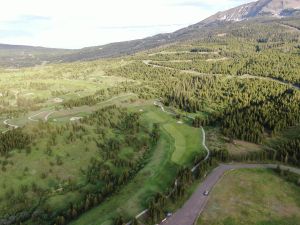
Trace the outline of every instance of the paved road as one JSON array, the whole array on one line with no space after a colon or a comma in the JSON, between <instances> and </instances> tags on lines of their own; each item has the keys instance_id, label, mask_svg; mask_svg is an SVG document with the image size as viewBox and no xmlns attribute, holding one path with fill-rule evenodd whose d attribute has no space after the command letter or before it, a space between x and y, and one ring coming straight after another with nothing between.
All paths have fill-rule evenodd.
<instances>
[{"instance_id":1,"label":"paved road","mask_svg":"<svg viewBox=\"0 0 300 225\"><path fill-rule=\"evenodd\" d=\"M218 167L214 169L200 185L194 193L181 209L180 209L172 216L166 221L160 224L163 225L193 225L197 219L204 209L206 205L208 200L208 196L204 196L203 194L206 190L211 191L215 184L216 184L226 171L237 169L248 168L248 169L255 168L276 168L278 165L270 164L223 164ZM281 166L282 169L289 169L295 173L300 174L300 169L293 168L284 166Z\"/></svg>"},{"instance_id":2,"label":"paved road","mask_svg":"<svg viewBox=\"0 0 300 225\"><path fill-rule=\"evenodd\" d=\"M202 144L205 149L207 152L207 154L204 160L206 161L209 157L210 155L210 151L206 145L206 142L205 131L203 127L201 127L202 131L203 138L202 139ZM163 103L162 103L158 100L156 101L154 101L154 105L160 107L163 112L176 116L176 114L175 113L166 111L164 107ZM147 209L143 211L136 216L134 217L137 219L145 215L148 211L148 209ZM199 167L200 163L196 164L191 170L193 172ZM129 222L125 225L131 225L131 222ZM187 116L189 118L194 119L194 118Z\"/></svg>"}]
</instances>

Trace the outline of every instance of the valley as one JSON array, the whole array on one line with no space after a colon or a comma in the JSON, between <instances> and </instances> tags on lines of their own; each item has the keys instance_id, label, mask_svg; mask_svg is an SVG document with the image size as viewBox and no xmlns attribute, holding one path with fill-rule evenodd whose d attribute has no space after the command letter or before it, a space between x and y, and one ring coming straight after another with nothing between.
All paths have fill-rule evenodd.
<instances>
[{"instance_id":1,"label":"valley","mask_svg":"<svg viewBox=\"0 0 300 225\"><path fill-rule=\"evenodd\" d=\"M299 19L297 1L292 0L286 5L296 7L293 12L278 6L277 1L261 1L220 13L199 23L170 34L163 34L144 39L107 45L74 50L50 49L37 47L0 45L0 225L139 225L168 224L173 225L214 224L296 225L300 223L300 173L300 44ZM282 18L267 13L281 13Z\"/></svg>"}]
</instances>

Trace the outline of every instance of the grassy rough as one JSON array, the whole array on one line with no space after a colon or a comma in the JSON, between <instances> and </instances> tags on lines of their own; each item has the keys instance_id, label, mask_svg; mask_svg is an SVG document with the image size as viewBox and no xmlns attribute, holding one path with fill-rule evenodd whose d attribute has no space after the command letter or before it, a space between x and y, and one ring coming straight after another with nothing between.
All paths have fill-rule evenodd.
<instances>
[{"instance_id":1,"label":"grassy rough","mask_svg":"<svg viewBox=\"0 0 300 225\"><path fill-rule=\"evenodd\" d=\"M212 192L207 206L200 218L198 222L199 225L224 225L245 225L249 224L262 225L275 225L279 224L290 225L295 225L300 224L300 191L299 187L284 180L270 170L258 169L247 170L246 168L241 170L233 171L226 174L224 178L220 181Z\"/></svg>"},{"instance_id":2,"label":"grassy rough","mask_svg":"<svg viewBox=\"0 0 300 225\"><path fill-rule=\"evenodd\" d=\"M160 109L147 104L134 107L135 110L142 110L142 122L144 126L149 126L150 130L153 123L157 123L161 124L161 135L160 140L144 168L140 171L134 179L129 183L118 193L95 209L91 210L72 223L72 225L81 225L88 224L92 225L101 224L113 224L113 218L119 214L129 219L133 217L146 208L151 197L158 192L165 192L174 180L179 165L188 165L189 161L195 153L201 151L201 141L200 130L184 124L178 124L176 119L160 110ZM185 143L183 146L180 146L180 142Z\"/></svg>"}]
</instances>

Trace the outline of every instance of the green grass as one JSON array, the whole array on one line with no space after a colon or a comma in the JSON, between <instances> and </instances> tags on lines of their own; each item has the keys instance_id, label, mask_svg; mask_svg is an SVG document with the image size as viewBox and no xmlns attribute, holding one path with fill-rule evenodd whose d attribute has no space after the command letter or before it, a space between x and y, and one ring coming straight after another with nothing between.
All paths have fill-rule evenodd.
<instances>
[{"instance_id":1,"label":"green grass","mask_svg":"<svg viewBox=\"0 0 300 225\"><path fill-rule=\"evenodd\" d=\"M28 119L28 118L39 113L42 113L31 119L45 121L45 116L52 111L56 111L48 117L48 122L63 123L69 122L72 117L83 117L88 115L92 113L96 110L102 107L115 104L118 105L123 105L122 102L137 98L135 94L129 93L122 94L113 97L105 101L99 103L93 106L88 106L86 105L78 107L75 107L71 109L67 108L59 108L59 111L55 109L54 105L48 106L36 111L31 111L27 113L19 115L18 117L9 120L9 123L14 125L21 126L28 124L36 123L36 121L32 121ZM3 123L3 121L6 119L4 118L0 120L0 129L3 131L7 129Z\"/></svg>"},{"instance_id":2,"label":"green grass","mask_svg":"<svg viewBox=\"0 0 300 225\"><path fill-rule=\"evenodd\" d=\"M287 140L298 138L300 135L300 125L296 126L294 126L286 129L279 133L275 136L267 139L265 142L266 145L272 146L276 146L277 144Z\"/></svg>"},{"instance_id":3,"label":"green grass","mask_svg":"<svg viewBox=\"0 0 300 225\"><path fill-rule=\"evenodd\" d=\"M95 131L94 125L85 125L85 131L82 136L76 136L74 141L68 142L69 130L65 130L56 136L56 144L51 144L52 154L46 154L47 144L49 140L49 131L58 128L50 122L48 125L43 125L37 122L29 122L24 131L36 137L31 146L31 152L27 155L25 150L19 151L15 150L11 151L8 158L0 157L1 164L6 160L9 164L1 166L0 175L0 212L4 214L10 210L9 207L11 204L7 198L8 192L13 189L16 194L20 194L20 187L26 185L30 190L33 183L47 191L47 195L43 205L53 211L62 209L69 205L71 201L76 203L84 195L78 191L66 190L62 192L58 191L59 187L66 187L71 183L80 188L81 186L86 184L86 178L80 169L85 169L90 163L91 158L100 157L99 150L93 139L99 139L99 135ZM133 160L143 152L134 150L128 146L120 151L122 158L126 160L130 159ZM105 132L106 137L115 136L118 138L124 138L124 134L117 133L112 129L106 129ZM30 197L32 208L39 200L34 194L29 191L25 197ZM142 128L137 136L141 137L148 136ZM122 101L128 99L121 96L112 101ZM60 157L62 164L57 164L57 157ZM111 115L111 119L114 119L114 115ZM111 104L107 102L105 105Z\"/></svg>"},{"instance_id":4,"label":"green grass","mask_svg":"<svg viewBox=\"0 0 300 225\"><path fill-rule=\"evenodd\" d=\"M56 98L61 98L64 102L70 100L92 95L99 90L117 86L126 81L134 82L134 81L118 76L108 76L105 74L105 70L123 64L122 62L109 61L111 62L101 61L99 62L89 62L74 64L70 64L50 65L42 67L30 68L25 68L17 70L7 71L0 71L0 96L1 100L0 105L0 113L2 112L2 108L9 110L20 110L25 109L29 111L26 118L21 117L26 115L17 115L21 118L16 118L16 124L23 125L28 116L32 115L39 110L43 111L61 105L52 100ZM9 115L1 114L7 118L11 117Z\"/></svg>"},{"instance_id":5,"label":"green grass","mask_svg":"<svg viewBox=\"0 0 300 225\"><path fill-rule=\"evenodd\" d=\"M202 134L200 129L195 128L182 124L168 123L163 126L164 129L171 135L174 140L175 144L175 150L173 154L172 155L172 161L180 165L189 165L192 161L192 160L195 156L203 151L202 142L201 144L202 138Z\"/></svg>"},{"instance_id":6,"label":"green grass","mask_svg":"<svg viewBox=\"0 0 300 225\"><path fill-rule=\"evenodd\" d=\"M198 222L199 225L246 225L250 224L259 225L275 225L279 224L290 225L296 225L300 224L300 189L295 185L284 180L278 176L271 170L257 169L243 169L230 172L227 173L210 194L210 198L206 207Z\"/></svg>"},{"instance_id":7,"label":"green grass","mask_svg":"<svg viewBox=\"0 0 300 225\"><path fill-rule=\"evenodd\" d=\"M0 182L1 186L0 191L0 198L3 200L6 192L12 188L17 192L21 185L26 185L31 187L32 182L43 188L50 191L50 193L54 192L57 186L65 184L68 180L71 180L77 184L85 182L79 168L84 168L89 164L90 158L97 154L97 149L94 143L90 142L86 144L79 140L69 144L66 144L64 140L65 137L61 137L57 139L58 144L54 147L52 147L52 154L48 156L45 152L46 139L40 139L32 149L30 154L26 154L25 151L20 152L13 151L8 159L8 160L14 163L6 166L6 171L1 171ZM56 165L56 156L60 156L63 161L63 165ZM1 201L0 202L0 208L5 207L6 201ZM43 173L48 175L42 179L41 177ZM86 146L90 151L85 151ZM54 204L55 208L58 206ZM28 162L25 164L22 162Z\"/></svg>"},{"instance_id":8,"label":"green grass","mask_svg":"<svg viewBox=\"0 0 300 225\"><path fill-rule=\"evenodd\" d=\"M70 224L77 225L83 225L87 224L91 225L106 224L113 224L113 218L119 214L126 217L128 219L135 216L146 208L147 208L150 198L158 192L165 192L174 180L175 176L176 176L177 166L171 159L174 149L173 139L163 130L161 130L161 138L144 168L123 188L116 194L101 204L100 206L93 209L84 214L78 219ZM143 119L148 125L158 121L162 122L172 121L173 119L152 106L143 106L138 108L144 109Z\"/></svg>"},{"instance_id":9,"label":"green grass","mask_svg":"<svg viewBox=\"0 0 300 225\"><path fill-rule=\"evenodd\" d=\"M70 224L75 225L83 225L87 224L92 225L104 224L111 225L114 219L117 215L121 215L128 219L128 220L147 208L149 200L158 192L165 192L174 180L179 165L190 165L193 156L201 151L201 141L200 130L184 124L177 124L177 120L168 114L161 111L160 109L150 104L153 102L148 102L145 104L141 104L131 109L137 111L141 110L142 118L141 118L143 125L151 129L153 123L159 123L161 126L161 135L160 140L144 168L123 188L117 193L97 207L84 214L78 219ZM180 146L180 142L176 141L179 137L184 146ZM121 154L131 154L125 150Z\"/></svg>"},{"instance_id":10,"label":"green grass","mask_svg":"<svg viewBox=\"0 0 300 225\"><path fill-rule=\"evenodd\" d=\"M199 128L195 128L190 126L185 123L182 124L178 123L178 120L166 113L161 112L161 110L157 107L151 106L150 109L148 105L148 109L147 116L148 120L157 123L161 124L161 129L165 130L173 140L175 147L171 160L175 163L182 166L191 166L193 162L193 158L198 154L204 151L202 144L202 133Z\"/></svg>"}]
</instances>

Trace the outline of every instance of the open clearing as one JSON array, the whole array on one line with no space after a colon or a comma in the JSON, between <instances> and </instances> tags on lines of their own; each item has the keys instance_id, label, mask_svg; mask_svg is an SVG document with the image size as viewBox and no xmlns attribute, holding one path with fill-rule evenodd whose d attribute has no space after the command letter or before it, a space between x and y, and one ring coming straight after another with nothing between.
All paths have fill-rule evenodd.
<instances>
[{"instance_id":1,"label":"open clearing","mask_svg":"<svg viewBox=\"0 0 300 225\"><path fill-rule=\"evenodd\" d=\"M264 150L262 149L264 148L260 145L244 141L238 140L234 140L234 143L228 143L227 142L226 147L231 155L235 155L246 154L250 152L256 152Z\"/></svg>"},{"instance_id":2,"label":"open clearing","mask_svg":"<svg viewBox=\"0 0 300 225\"><path fill-rule=\"evenodd\" d=\"M206 207L198 222L199 225L219 225L223 224L234 225L252 224L259 225L283 225L296 225L300 223L300 189L295 185L284 180L276 175L273 171L264 169L242 169L229 172L225 175L223 179L219 182L211 193L210 198Z\"/></svg>"}]
</instances>

